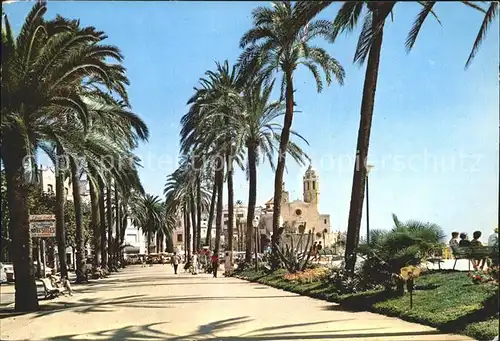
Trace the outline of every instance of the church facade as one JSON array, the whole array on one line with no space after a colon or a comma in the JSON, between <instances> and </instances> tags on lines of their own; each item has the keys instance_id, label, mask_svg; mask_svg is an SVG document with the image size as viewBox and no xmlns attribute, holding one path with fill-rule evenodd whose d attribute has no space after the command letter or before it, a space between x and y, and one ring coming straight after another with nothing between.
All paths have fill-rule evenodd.
<instances>
[{"instance_id":1,"label":"church facade","mask_svg":"<svg viewBox=\"0 0 500 341\"><path fill-rule=\"evenodd\" d=\"M332 233L329 214L321 214L318 209L320 197L320 184L319 177L313 168L310 165L303 177L303 200L296 200L290 201L289 193L283 183L283 189L281 203L280 223L286 228L283 234L293 235L297 235L303 232L306 234L311 230L313 233L313 241L320 241L325 244L329 245L334 243L336 234ZM273 197L266 204L266 213L261 216L260 221L261 233L269 237L272 233Z\"/></svg>"}]
</instances>

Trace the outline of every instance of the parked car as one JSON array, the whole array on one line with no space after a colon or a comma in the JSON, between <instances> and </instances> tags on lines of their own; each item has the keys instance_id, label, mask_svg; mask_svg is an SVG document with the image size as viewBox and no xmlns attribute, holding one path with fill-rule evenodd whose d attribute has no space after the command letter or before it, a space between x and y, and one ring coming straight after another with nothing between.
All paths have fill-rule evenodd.
<instances>
[{"instance_id":1,"label":"parked car","mask_svg":"<svg viewBox=\"0 0 500 341\"><path fill-rule=\"evenodd\" d=\"M7 277L3 263L0 263L0 284L7 283Z\"/></svg>"}]
</instances>

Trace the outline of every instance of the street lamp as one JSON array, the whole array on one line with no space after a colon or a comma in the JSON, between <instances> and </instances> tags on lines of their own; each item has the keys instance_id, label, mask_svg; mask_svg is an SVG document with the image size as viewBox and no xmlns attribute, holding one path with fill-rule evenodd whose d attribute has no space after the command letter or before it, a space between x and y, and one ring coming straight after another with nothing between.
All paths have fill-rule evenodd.
<instances>
[{"instance_id":1,"label":"street lamp","mask_svg":"<svg viewBox=\"0 0 500 341\"><path fill-rule=\"evenodd\" d=\"M370 239L369 232L370 234L369 223L369 172L375 167L372 165L366 165L366 218L367 236L366 238L368 246Z\"/></svg>"},{"instance_id":2,"label":"street lamp","mask_svg":"<svg viewBox=\"0 0 500 341\"><path fill-rule=\"evenodd\" d=\"M258 230L259 220L255 218L252 220L252 224L255 230L255 266L255 270L258 271L258 251L257 247L258 235Z\"/></svg>"}]
</instances>

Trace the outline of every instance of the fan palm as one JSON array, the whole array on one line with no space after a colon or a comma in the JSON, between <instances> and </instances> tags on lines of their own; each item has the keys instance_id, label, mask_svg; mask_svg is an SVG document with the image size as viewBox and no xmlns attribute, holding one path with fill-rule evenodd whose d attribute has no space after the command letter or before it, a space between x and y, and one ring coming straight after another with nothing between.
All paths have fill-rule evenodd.
<instances>
[{"instance_id":1,"label":"fan palm","mask_svg":"<svg viewBox=\"0 0 500 341\"><path fill-rule=\"evenodd\" d=\"M273 232L272 241L274 258L273 267L278 266L277 246L283 175L285 167L285 161L293 118L294 106L294 92L293 75L298 66L302 65L309 69L314 77L318 92L322 90L323 84L320 74L320 69L324 72L327 83L331 82L333 76L342 85L345 74L342 66L323 49L311 44L311 40L320 36L330 36L332 28L331 23L321 20L310 22L306 25L296 25L295 15L295 5L288 1L273 2L272 8L264 7L258 7L252 12L254 27L244 34L240 41L240 46L246 49L240 57L239 63L246 74L254 73L256 68L260 68L266 77L270 77L275 72L282 73L282 94L285 98L285 111L284 122L280 141L278 159L276 170L274 188Z\"/></svg>"},{"instance_id":2,"label":"fan palm","mask_svg":"<svg viewBox=\"0 0 500 341\"><path fill-rule=\"evenodd\" d=\"M390 231L376 230L371 231L370 237L370 241L368 245L360 245L359 249L361 253L370 254L384 263L389 273L398 273L401 268L408 265L419 265L422 259L428 255L430 251L439 246L445 235L442 229L439 225L433 223L410 220L403 222L399 220L397 216L393 214L394 227Z\"/></svg>"}]
</instances>

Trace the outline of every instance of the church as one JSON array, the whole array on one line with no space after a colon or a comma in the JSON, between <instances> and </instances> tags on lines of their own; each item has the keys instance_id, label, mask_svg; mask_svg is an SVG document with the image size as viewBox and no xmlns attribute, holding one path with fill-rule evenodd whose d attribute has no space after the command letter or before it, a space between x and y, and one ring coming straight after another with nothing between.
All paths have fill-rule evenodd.
<instances>
[{"instance_id":1,"label":"church","mask_svg":"<svg viewBox=\"0 0 500 341\"><path fill-rule=\"evenodd\" d=\"M334 243L336 234L332 233L330 226L330 214L321 214L318 209L320 197L320 184L319 177L313 168L310 165L303 176L303 200L298 200L290 201L289 193L283 183L281 204L280 225L285 226L285 230L282 234L299 234L303 231L306 235L311 229L313 232L313 241L320 241L324 244L329 245ZM269 242L272 233L273 197L265 203L266 211L260 218L260 225L261 239L263 243Z\"/></svg>"}]
</instances>

